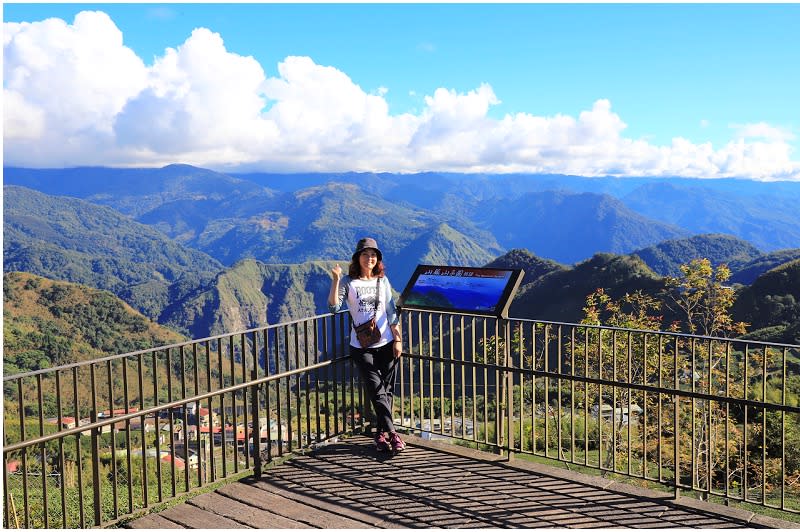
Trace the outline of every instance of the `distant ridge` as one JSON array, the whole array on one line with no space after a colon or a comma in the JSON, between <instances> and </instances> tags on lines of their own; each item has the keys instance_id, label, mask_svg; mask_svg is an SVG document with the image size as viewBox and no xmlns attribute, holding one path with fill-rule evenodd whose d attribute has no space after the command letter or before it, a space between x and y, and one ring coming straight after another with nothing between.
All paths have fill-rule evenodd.
<instances>
[{"instance_id":1,"label":"distant ridge","mask_svg":"<svg viewBox=\"0 0 800 532\"><path fill-rule=\"evenodd\" d=\"M629 255L618 255L601 253L568 269L559 269L545 275L521 289L512 303L509 312L510 316L524 318L578 323L583 317L582 309L587 295L602 287L612 298L619 299L626 293L632 293L639 290L652 295L656 294L663 286L662 278L656 274L638 257Z\"/></svg>"},{"instance_id":2,"label":"distant ridge","mask_svg":"<svg viewBox=\"0 0 800 532\"><path fill-rule=\"evenodd\" d=\"M698 258L707 258L714 265L748 262L762 255L761 251L748 242L730 235L714 234L694 236L682 239L668 240L647 248L636 250L632 254L638 256L655 272L667 276L677 276L681 274L679 266Z\"/></svg>"},{"instance_id":3,"label":"distant ridge","mask_svg":"<svg viewBox=\"0 0 800 532\"><path fill-rule=\"evenodd\" d=\"M303 189L335 183L357 185L369 202L374 198L385 201L398 210L395 223L402 223L403 209L411 209L426 219L426 229L443 222L477 241L475 226L489 233L504 249L526 248L543 257L570 264L582 260L596 252L628 253L667 240L699 234L730 234L768 252L800 245L800 220L796 213L800 197L800 182L759 182L742 179L710 179L635 177L620 178L546 174L465 174L438 172L406 174L350 172L279 174L228 174L177 163L160 168L82 168L48 169L4 168L4 183L30 187L53 195L67 195L110 206L155 227L182 242L207 252L230 228L255 231L265 217L267 225L291 219L282 200ZM259 238L237 255L234 246L219 242L230 258L215 257L228 265L247 257L276 262L257 253ZM282 256L280 262L296 262L307 258ZM588 201L592 196L603 201Z\"/></svg>"},{"instance_id":4,"label":"distant ridge","mask_svg":"<svg viewBox=\"0 0 800 532\"><path fill-rule=\"evenodd\" d=\"M652 219L679 226L693 234L729 234L748 241L758 248L765 251L797 247L800 242L800 219L797 215L797 206L800 201L800 182L780 182L768 183L749 180L719 179L694 180L682 179L667 180L662 179L645 184L621 198L630 208Z\"/></svg>"},{"instance_id":5,"label":"distant ridge","mask_svg":"<svg viewBox=\"0 0 800 532\"><path fill-rule=\"evenodd\" d=\"M575 193L564 191L545 191L526 194L514 200L495 200L483 202L477 207L475 217L496 235L501 245L526 248L539 256L570 264L583 260L597 252L627 253L643 246L657 243L666 239L680 237L686 234L682 229L649 219L631 210L618 200L608 195L589 193Z\"/></svg>"},{"instance_id":6,"label":"distant ridge","mask_svg":"<svg viewBox=\"0 0 800 532\"><path fill-rule=\"evenodd\" d=\"M24 186L50 195L75 197L113 208L135 219L174 201L195 202L212 211L206 215L220 216L227 212L229 216L246 197L252 201L254 196L262 196L265 200L274 197L275 193L248 181L210 170L183 164L173 164L158 168L118 168L86 167L59 169L38 169L4 168L4 183Z\"/></svg>"},{"instance_id":7,"label":"distant ridge","mask_svg":"<svg viewBox=\"0 0 800 532\"><path fill-rule=\"evenodd\" d=\"M529 251L525 249L514 249L488 263L484 267L491 268L521 269L525 271L522 282L521 287L534 283L540 278L552 272L569 270L569 268L554 261L537 257Z\"/></svg>"},{"instance_id":8,"label":"distant ridge","mask_svg":"<svg viewBox=\"0 0 800 532\"><path fill-rule=\"evenodd\" d=\"M768 271L781 265L795 260L800 259L800 248L796 249L791 249L781 250L761 255L747 262L734 261L731 265L732 272L731 282L749 285L753 283L757 278Z\"/></svg>"}]
</instances>

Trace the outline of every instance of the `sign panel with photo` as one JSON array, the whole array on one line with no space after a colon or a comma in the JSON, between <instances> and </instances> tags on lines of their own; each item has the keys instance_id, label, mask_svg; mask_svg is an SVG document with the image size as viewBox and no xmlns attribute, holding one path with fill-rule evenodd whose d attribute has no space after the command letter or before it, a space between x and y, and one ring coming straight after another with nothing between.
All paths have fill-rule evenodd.
<instances>
[{"instance_id":1,"label":"sign panel with photo","mask_svg":"<svg viewBox=\"0 0 800 532\"><path fill-rule=\"evenodd\" d=\"M507 318L508 307L519 286L524 272L519 269L506 269L447 266L419 265L399 298L399 307L447 311Z\"/></svg>"}]
</instances>

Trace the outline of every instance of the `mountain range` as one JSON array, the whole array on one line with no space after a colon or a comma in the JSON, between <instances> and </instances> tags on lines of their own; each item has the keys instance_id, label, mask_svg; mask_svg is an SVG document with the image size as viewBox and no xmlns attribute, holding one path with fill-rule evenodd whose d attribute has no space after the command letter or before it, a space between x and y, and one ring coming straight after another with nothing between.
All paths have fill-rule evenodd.
<instances>
[{"instance_id":1,"label":"mountain range","mask_svg":"<svg viewBox=\"0 0 800 532\"><path fill-rule=\"evenodd\" d=\"M403 174L229 174L178 164L155 169L76 168L55 170L4 168L4 183L27 187L50 195L69 196L110 207L189 246L205 252L229 267L243 257L284 264L347 257L357 237L373 233L395 258L418 236L445 223L496 256L510 248L526 248L541 257L572 264L598 252L627 253L673 239L708 233L727 234L744 240L766 253L800 245L800 220L795 209L800 200L800 182L767 183L730 179L587 178L561 175Z\"/></svg>"},{"instance_id":2,"label":"mountain range","mask_svg":"<svg viewBox=\"0 0 800 532\"><path fill-rule=\"evenodd\" d=\"M4 178L4 272L21 271L110 291L152 320L195 338L323 313L333 263L347 264L356 239L369 235L378 239L395 292L400 292L418 263L524 268L527 275L510 311L512 316L567 321L579 321L586 294L601 286L617 297L637 289L657 291L663 275L676 275L680 265L701 256L730 266L734 283L754 286L768 272L800 258L800 222L794 214L792 199L800 201L800 184L694 180L612 179L560 176L421 174L364 174L230 175L184 165L172 165L158 169L112 169L104 168L45 170L6 168ZM761 329L783 323L782 335L792 323L793 301L783 300L774 322L759 320ZM706 211L690 223L687 209L674 194L682 193L691 205L703 198ZM745 314L761 303L751 300L736 312ZM714 232L725 226L725 234L697 234L695 227ZM777 296L756 291L755 299ZM758 239L743 239L739 234L758 234Z\"/></svg>"},{"instance_id":3,"label":"mountain range","mask_svg":"<svg viewBox=\"0 0 800 532\"><path fill-rule=\"evenodd\" d=\"M3 193L4 220L3 235L3 271L23 271L58 280L68 281L111 291L148 316L157 320L160 312L170 302L206 284L223 268L221 263L204 253L184 246L152 227L134 222L127 216L111 208L68 197L56 197L21 187L5 185Z\"/></svg>"}]
</instances>

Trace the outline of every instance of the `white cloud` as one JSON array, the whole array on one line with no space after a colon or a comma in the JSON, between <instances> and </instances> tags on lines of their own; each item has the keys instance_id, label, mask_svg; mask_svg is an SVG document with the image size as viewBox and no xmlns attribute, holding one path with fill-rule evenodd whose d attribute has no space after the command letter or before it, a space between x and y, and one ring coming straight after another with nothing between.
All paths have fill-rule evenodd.
<instances>
[{"instance_id":1,"label":"white cloud","mask_svg":"<svg viewBox=\"0 0 800 532\"><path fill-rule=\"evenodd\" d=\"M540 116L523 112L494 118L489 111L501 101L488 82L465 92L442 88L423 98L420 112L391 115L386 97L390 88L382 86L368 92L337 68L316 64L311 58L291 56L278 63L276 75L269 76L255 59L227 51L222 36L202 27L194 30L184 43L167 50L149 67L123 44L121 32L106 14L99 12L81 12L70 25L56 18L36 23L4 23L4 164L37 167L87 165L157 165L180 161L214 168L313 171L424 171L545 172L590 175L674 175L708 177L741 176L761 179L800 178L800 163L793 157L791 132L765 123L733 125L734 139L715 150L710 143L697 144L680 137L663 146L624 136L627 126L608 100L599 99L577 115Z\"/></svg>"},{"instance_id":2,"label":"white cloud","mask_svg":"<svg viewBox=\"0 0 800 532\"><path fill-rule=\"evenodd\" d=\"M45 134L45 114L42 109L27 102L24 96L18 92L13 90L4 90L4 136L7 138L32 141L36 142Z\"/></svg>"},{"instance_id":3,"label":"white cloud","mask_svg":"<svg viewBox=\"0 0 800 532\"><path fill-rule=\"evenodd\" d=\"M34 23L4 23L4 151L6 163L18 162L34 166L43 166L86 162L102 163L101 153L113 144L112 127L114 119L128 100L145 86L147 74L144 64L133 52L122 45L122 34L105 13L85 11L78 14L71 26L56 18Z\"/></svg>"},{"instance_id":4,"label":"white cloud","mask_svg":"<svg viewBox=\"0 0 800 532\"><path fill-rule=\"evenodd\" d=\"M736 135L738 139L757 138L762 138L768 141L789 141L795 138L791 132L782 128L772 126L764 122L750 124L732 124L730 127L736 131Z\"/></svg>"},{"instance_id":5,"label":"white cloud","mask_svg":"<svg viewBox=\"0 0 800 532\"><path fill-rule=\"evenodd\" d=\"M194 159L205 156L211 151L230 154L238 161L254 157L251 151L261 150L276 140L276 130L260 116L266 100L259 91L264 79L263 68L251 57L244 57L227 52L220 36L205 29L195 29L184 44L175 49L171 48L149 68L147 84L140 93L130 99L115 119L114 128L118 145L123 148L145 149L155 154L169 155L174 154Z\"/></svg>"}]
</instances>

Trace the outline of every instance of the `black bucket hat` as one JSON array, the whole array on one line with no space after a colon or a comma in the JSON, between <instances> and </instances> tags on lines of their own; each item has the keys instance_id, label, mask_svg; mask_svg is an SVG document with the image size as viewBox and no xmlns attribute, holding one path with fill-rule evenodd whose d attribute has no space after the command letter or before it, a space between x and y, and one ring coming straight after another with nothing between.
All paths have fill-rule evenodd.
<instances>
[{"instance_id":1,"label":"black bucket hat","mask_svg":"<svg viewBox=\"0 0 800 532\"><path fill-rule=\"evenodd\" d=\"M373 249L376 251L377 255L379 261L382 260L382 253L378 247L376 240L372 238L367 237L359 240L357 244L356 249L353 255L354 260L363 250L368 249Z\"/></svg>"}]
</instances>

